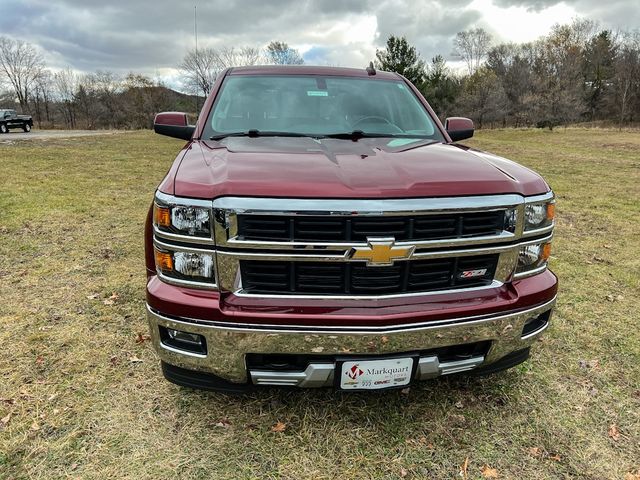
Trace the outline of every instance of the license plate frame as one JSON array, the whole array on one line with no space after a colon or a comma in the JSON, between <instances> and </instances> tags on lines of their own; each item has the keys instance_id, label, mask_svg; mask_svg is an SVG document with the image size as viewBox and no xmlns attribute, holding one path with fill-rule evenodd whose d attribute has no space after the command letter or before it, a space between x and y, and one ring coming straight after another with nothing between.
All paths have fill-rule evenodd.
<instances>
[{"instance_id":1,"label":"license plate frame","mask_svg":"<svg viewBox=\"0 0 640 480\"><path fill-rule=\"evenodd\" d=\"M334 376L334 385L336 389L346 391L371 391L406 388L411 385L416 373L418 364L419 354L405 353L403 354L388 356L374 356L342 357L336 358ZM368 368L378 368L383 367L392 368L396 367L401 368L409 366L409 372L406 381L395 381L395 379L401 378L402 374L375 375L368 374ZM349 370L354 364L358 364L363 372L363 374L344 382L342 377L346 376L345 364ZM367 377L373 383L369 384L363 382L368 382Z\"/></svg>"}]
</instances>

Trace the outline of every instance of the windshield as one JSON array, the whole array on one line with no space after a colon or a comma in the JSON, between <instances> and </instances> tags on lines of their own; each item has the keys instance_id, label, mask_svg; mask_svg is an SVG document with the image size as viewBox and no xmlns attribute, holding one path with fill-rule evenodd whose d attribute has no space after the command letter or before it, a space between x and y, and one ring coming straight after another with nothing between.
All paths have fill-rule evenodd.
<instances>
[{"instance_id":1,"label":"windshield","mask_svg":"<svg viewBox=\"0 0 640 480\"><path fill-rule=\"evenodd\" d=\"M251 130L320 136L359 131L371 134L383 134L392 137L416 137L442 141L442 136L424 107L404 82L351 77L291 76L264 75L260 76L230 76L225 79L206 126L204 138L228 133L247 132Z\"/></svg>"}]
</instances>

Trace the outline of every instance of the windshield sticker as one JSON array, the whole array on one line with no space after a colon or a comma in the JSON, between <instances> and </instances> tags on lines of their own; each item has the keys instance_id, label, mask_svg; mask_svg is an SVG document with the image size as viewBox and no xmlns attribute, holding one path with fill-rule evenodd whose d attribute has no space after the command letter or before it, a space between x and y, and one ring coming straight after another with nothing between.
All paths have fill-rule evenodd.
<instances>
[{"instance_id":1,"label":"windshield sticker","mask_svg":"<svg viewBox=\"0 0 640 480\"><path fill-rule=\"evenodd\" d=\"M327 91L311 90L306 92L308 96L319 97L328 97L328 93Z\"/></svg>"}]
</instances>

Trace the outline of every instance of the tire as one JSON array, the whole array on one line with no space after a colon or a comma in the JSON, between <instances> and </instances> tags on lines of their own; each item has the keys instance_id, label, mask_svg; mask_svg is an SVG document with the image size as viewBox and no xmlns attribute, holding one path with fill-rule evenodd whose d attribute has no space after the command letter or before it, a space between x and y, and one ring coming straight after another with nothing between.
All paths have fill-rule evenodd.
<instances>
[{"instance_id":1,"label":"tire","mask_svg":"<svg viewBox=\"0 0 640 480\"><path fill-rule=\"evenodd\" d=\"M23 126L23 129L25 133L29 133L31 130L31 125L29 123L25 123Z\"/></svg>"},{"instance_id":2,"label":"tire","mask_svg":"<svg viewBox=\"0 0 640 480\"><path fill-rule=\"evenodd\" d=\"M0 133L8 133L9 131L9 130L6 124L0 124Z\"/></svg>"}]
</instances>

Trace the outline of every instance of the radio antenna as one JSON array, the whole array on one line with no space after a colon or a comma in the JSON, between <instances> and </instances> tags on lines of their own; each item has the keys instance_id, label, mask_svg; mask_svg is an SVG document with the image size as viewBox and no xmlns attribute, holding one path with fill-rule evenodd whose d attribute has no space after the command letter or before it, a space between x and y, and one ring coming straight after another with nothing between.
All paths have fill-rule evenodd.
<instances>
[{"instance_id":1,"label":"radio antenna","mask_svg":"<svg viewBox=\"0 0 640 480\"><path fill-rule=\"evenodd\" d=\"M200 72L200 67L198 53L198 44L197 21L197 5L194 5L194 26L195 48L195 53L196 75L196 79ZM195 101L196 107L196 116L198 116L199 102L199 91L200 90L196 89Z\"/></svg>"}]
</instances>

